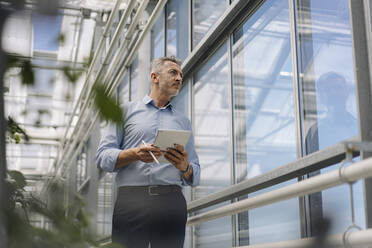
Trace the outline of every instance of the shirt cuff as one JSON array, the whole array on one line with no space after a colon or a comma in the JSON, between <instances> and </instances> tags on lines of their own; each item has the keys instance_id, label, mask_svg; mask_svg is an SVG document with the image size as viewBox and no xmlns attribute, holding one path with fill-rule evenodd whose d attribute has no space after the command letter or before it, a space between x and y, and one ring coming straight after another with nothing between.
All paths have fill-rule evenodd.
<instances>
[{"instance_id":1,"label":"shirt cuff","mask_svg":"<svg viewBox=\"0 0 372 248\"><path fill-rule=\"evenodd\" d=\"M122 150L118 149L110 149L108 150L107 150L102 159L100 162L100 167L103 171L110 172L115 172L119 170L114 168L116 167L115 166L119 155Z\"/></svg>"},{"instance_id":2,"label":"shirt cuff","mask_svg":"<svg viewBox=\"0 0 372 248\"><path fill-rule=\"evenodd\" d=\"M193 173L190 179L191 180L187 180L182 176L182 180L184 185L194 186L198 185L199 181L199 175L200 167L197 165L190 163L190 166L192 166Z\"/></svg>"}]
</instances>

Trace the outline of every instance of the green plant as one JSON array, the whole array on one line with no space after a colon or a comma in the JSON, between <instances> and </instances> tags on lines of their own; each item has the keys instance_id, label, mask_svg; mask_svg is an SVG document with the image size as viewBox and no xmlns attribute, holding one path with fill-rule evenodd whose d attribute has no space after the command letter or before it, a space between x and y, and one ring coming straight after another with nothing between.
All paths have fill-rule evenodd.
<instances>
[{"instance_id":1,"label":"green plant","mask_svg":"<svg viewBox=\"0 0 372 248\"><path fill-rule=\"evenodd\" d=\"M29 137L26 133L17 123L12 117L8 116L7 125L8 140L13 141L16 143L20 143L22 137L27 143L29 141Z\"/></svg>"},{"instance_id":2,"label":"green plant","mask_svg":"<svg viewBox=\"0 0 372 248\"><path fill-rule=\"evenodd\" d=\"M51 182L45 196L46 202L33 195L27 195L25 188L27 184L25 178L21 172L17 171L8 171L8 176L6 181L6 185L9 195L9 201L3 214L8 232L8 247L11 248L65 248L69 247L73 248L96 247L100 247L96 241L94 236L89 227L89 216L84 210L84 203L82 199L78 194L70 192L70 201L67 208L63 205L64 200L65 190L63 183L56 181ZM34 214L38 214L48 220L51 224L51 229L45 229L37 227L31 224L30 216ZM110 248L122 247L116 244L108 244L101 247Z\"/></svg>"}]
</instances>

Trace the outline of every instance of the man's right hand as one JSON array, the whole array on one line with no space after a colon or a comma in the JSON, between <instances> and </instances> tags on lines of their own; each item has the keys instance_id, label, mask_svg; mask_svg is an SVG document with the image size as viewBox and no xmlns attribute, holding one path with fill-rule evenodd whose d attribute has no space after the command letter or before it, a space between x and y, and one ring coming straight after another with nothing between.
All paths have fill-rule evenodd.
<instances>
[{"instance_id":1,"label":"man's right hand","mask_svg":"<svg viewBox=\"0 0 372 248\"><path fill-rule=\"evenodd\" d=\"M154 162L154 160L151 155L150 152L151 151L154 155L157 158L161 156L161 154L162 154L160 149L156 147L151 144L146 144L148 145L141 145L135 148L136 159L146 163Z\"/></svg>"}]
</instances>

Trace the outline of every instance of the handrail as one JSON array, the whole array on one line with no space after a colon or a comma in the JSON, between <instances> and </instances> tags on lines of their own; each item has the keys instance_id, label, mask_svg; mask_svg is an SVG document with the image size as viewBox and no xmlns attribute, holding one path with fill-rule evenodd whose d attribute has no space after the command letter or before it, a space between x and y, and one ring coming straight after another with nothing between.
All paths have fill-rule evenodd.
<instances>
[{"instance_id":1,"label":"handrail","mask_svg":"<svg viewBox=\"0 0 372 248\"><path fill-rule=\"evenodd\" d=\"M306 238L297 240L293 240L283 241L271 243L260 244L245 246L239 246L239 248L302 248L317 247L313 245L318 241L316 237L311 238ZM348 245L357 246L366 245L370 245L372 242L372 229L365 230L358 231L350 232L347 237L347 241ZM334 234L336 235L331 235L325 238L323 242L324 245L327 245L327 247L345 247L343 240L343 234Z\"/></svg>"},{"instance_id":2,"label":"handrail","mask_svg":"<svg viewBox=\"0 0 372 248\"><path fill-rule=\"evenodd\" d=\"M193 212L225 201L234 199L234 198L266 188L289 180L337 163L344 159L347 151L353 150L353 156L358 156L360 151L372 151L371 143L368 148L366 143L356 141L358 137L353 137L345 141L313 153L270 171L255 177L230 186L220 191L208 195L200 199L195 200L188 203L188 212Z\"/></svg>"},{"instance_id":3,"label":"handrail","mask_svg":"<svg viewBox=\"0 0 372 248\"><path fill-rule=\"evenodd\" d=\"M187 222L188 227L200 224L207 221L235 214L252 209L289 199L294 197L298 197L317 192L345 183L345 179L348 181L355 181L362 178L367 178L372 176L372 157L358 162L356 162L349 166L343 168L342 173L338 170L336 170L313 177L269 192L227 205L190 217Z\"/></svg>"}]
</instances>

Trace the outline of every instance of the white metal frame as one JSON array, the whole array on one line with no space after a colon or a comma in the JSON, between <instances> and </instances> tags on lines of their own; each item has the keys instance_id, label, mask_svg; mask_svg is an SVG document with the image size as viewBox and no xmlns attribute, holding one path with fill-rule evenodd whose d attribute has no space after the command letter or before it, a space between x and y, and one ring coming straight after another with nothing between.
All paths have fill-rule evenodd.
<instances>
[{"instance_id":1,"label":"white metal frame","mask_svg":"<svg viewBox=\"0 0 372 248\"><path fill-rule=\"evenodd\" d=\"M66 172L71 165L74 159L80 151L82 146L89 136L98 118L98 113L96 113L91 116L91 112L84 116L81 112L80 115L79 120L72 133L70 142L60 153L60 155L57 160L57 168L54 172L55 175L60 175L64 176ZM119 73L115 76L113 80L109 80L112 75L106 75L104 83L107 85L107 90L110 96L119 84L122 77L128 68L147 33L154 23L158 15L162 10L167 0L162 1L159 1L155 8L146 25L137 39L133 39L124 51L122 50L116 54L115 58L125 58L123 65L120 69ZM88 72L87 79L78 101L75 106L76 110L79 105L81 96L89 92L88 95L89 96L94 83L97 83L98 76L95 77L92 85L89 85L89 78L90 72L94 66L100 50L98 50ZM134 32L136 26L139 20L140 15L144 10L147 5L148 0L142 2L133 21L128 29L128 31ZM68 125L71 125L74 116L76 112L75 109ZM109 20L115 15L111 14L107 25L112 25L112 21ZM110 52L115 43L111 41L109 50ZM66 130L64 141L67 139L68 129ZM87 101L91 104L92 100L88 97ZM115 59L111 64L116 63L117 66L117 59ZM103 43L104 38L102 38L99 44ZM104 36L105 38L106 30L110 29L106 27ZM125 37L131 37L132 34L129 34ZM102 49L103 45L97 47ZM119 34L118 30L115 34ZM111 55L109 51L107 55ZM111 69L109 73L113 73ZM125 52L125 54L121 53L120 52ZM83 105L86 106L87 102ZM63 145L66 142L62 142ZM124 13L123 17L126 16Z\"/></svg>"}]
</instances>

